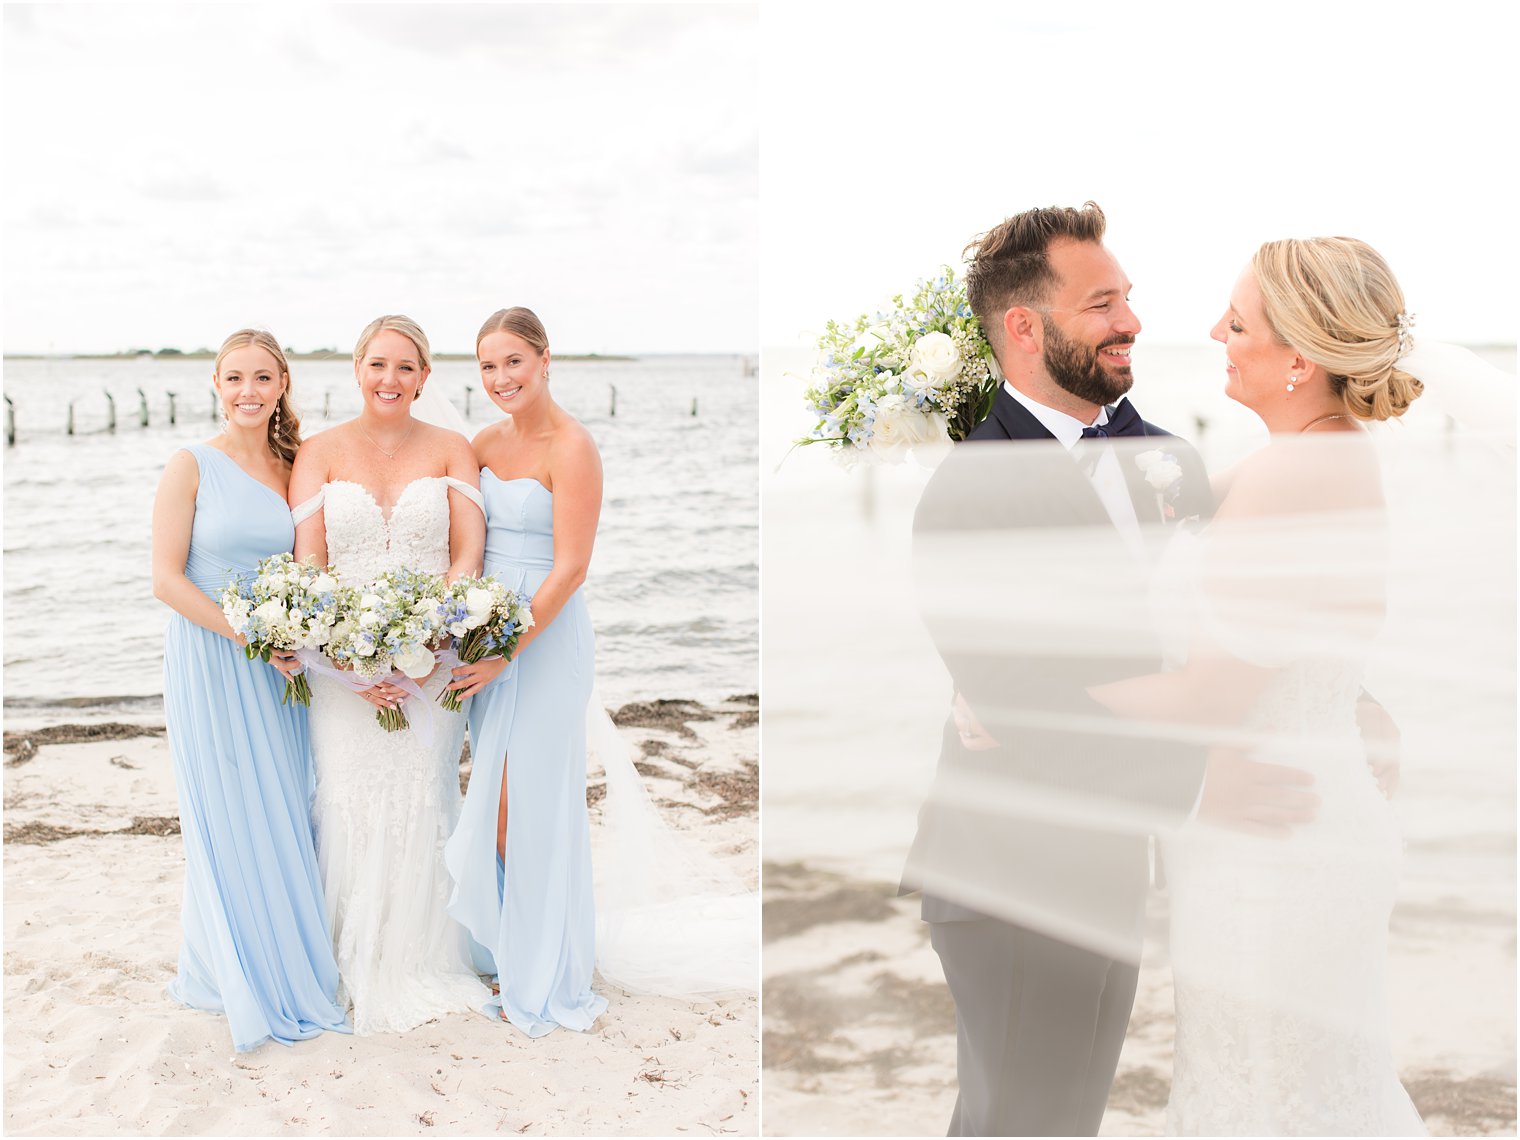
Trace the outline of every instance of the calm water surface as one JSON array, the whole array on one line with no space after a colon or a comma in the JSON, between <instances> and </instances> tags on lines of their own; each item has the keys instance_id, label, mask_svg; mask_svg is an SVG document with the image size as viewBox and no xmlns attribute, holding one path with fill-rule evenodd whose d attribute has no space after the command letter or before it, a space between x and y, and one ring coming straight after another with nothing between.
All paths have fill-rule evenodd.
<instances>
[{"instance_id":1,"label":"calm water surface","mask_svg":"<svg viewBox=\"0 0 1520 1140\"><path fill-rule=\"evenodd\" d=\"M169 610L151 596L150 528L153 497L164 463L174 449L215 435L209 361L135 360L6 360L3 388L15 406L18 440L4 461L4 677L7 720L53 721L158 711L163 631ZM625 361L555 362L555 398L590 429L601 448L605 473L604 509L586 591L597 630L599 687L606 704L658 697L718 698L757 690L758 585L757 385L738 356L670 356ZM351 361L293 362L293 382L307 434L358 412ZM443 361L431 378L478 429L500 417L479 388L473 362ZM150 426L138 425L139 389L148 401ZM117 431L107 433L108 392L116 402ZM177 425L168 425L169 392L177 393ZM74 403L75 436L64 434L69 403Z\"/></svg>"}]
</instances>

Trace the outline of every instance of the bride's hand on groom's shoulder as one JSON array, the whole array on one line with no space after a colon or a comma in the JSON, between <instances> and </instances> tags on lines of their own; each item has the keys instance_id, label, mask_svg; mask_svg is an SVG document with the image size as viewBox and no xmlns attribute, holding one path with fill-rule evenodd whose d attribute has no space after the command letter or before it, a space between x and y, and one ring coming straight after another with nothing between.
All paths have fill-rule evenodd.
<instances>
[{"instance_id":1,"label":"bride's hand on groom's shoulder","mask_svg":"<svg viewBox=\"0 0 1520 1140\"><path fill-rule=\"evenodd\" d=\"M472 664L464 664L452 669L453 679L448 686L461 700L474 695L486 687L499 676L509 663L505 657L493 656Z\"/></svg>"}]
</instances>

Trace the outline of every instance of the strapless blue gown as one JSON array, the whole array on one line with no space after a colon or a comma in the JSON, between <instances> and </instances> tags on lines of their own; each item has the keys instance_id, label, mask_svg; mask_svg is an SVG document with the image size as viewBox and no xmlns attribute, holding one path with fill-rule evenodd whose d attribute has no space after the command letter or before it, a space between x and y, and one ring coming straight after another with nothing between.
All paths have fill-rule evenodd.
<instances>
[{"instance_id":1,"label":"strapless blue gown","mask_svg":"<svg viewBox=\"0 0 1520 1140\"><path fill-rule=\"evenodd\" d=\"M470 933L476 968L497 978L501 994L482 1007L493 1016L501 1014L530 1037L544 1036L558 1026L587 1030L606 1007L606 999L592 992L596 927L586 795L586 714L594 678L594 636L583 594L577 589L555 618L491 685L470 699L468 714L473 770L460 821L444 852L455 886L448 910ZM516 591L532 595L553 568L552 494L533 478L501 480L487 469L480 472L488 526L483 570ZM508 788L508 817L504 869L497 867L496 824L504 769Z\"/></svg>"},{"instance_id":2,"label":"strapless blue gown","mask_svg":"<svg viewBox=\"0 0 1520 1140\"><path fill-rule=\"evenodd\" d=\"M236 644L175 613L166 630L164 665L165 715L178 795L185 860L182 946L170 996L194 1008L225 1013L236 1049L243 1052L271 1039L287 1044L330 1030L347 1030L345 1014L335 1003L338 975L320 889L309 810L312 780L306 709L280 703L286 680L278 671L258 660L249 661ZM203 444L188 448L199 466L199 485L186 576L216 601L232 575L251 572L262 557L292 548L293 528L285 501L216 448Z\"/></svg>"}]
</instances>

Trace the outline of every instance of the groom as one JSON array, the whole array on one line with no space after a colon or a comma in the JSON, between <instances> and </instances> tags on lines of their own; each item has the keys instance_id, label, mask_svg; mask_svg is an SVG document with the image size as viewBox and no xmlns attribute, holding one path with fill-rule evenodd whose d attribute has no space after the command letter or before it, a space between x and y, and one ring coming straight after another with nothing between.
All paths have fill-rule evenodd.
<instances>
[{"instance_id":1,"label":"groom","mask_svg":"<svg viewBox=\"0 0 1520 1140\"><path fill-rule=\"evenodd\" d=\"M1147 839L1142 833L1066 817L999 815L964 797L931 797L923 810L904 880L905 889L924 888L923 910L957 1010L959 1093L950 1135L1097 1135L1134 998L1147 880ZM1105 215L1090 201L1081 208L1036 208L1009 218L969 247L968 294L1005 377L986 420L946 459L927 486L915 517L915 560L939 538L969 531L1052 534L1071 526L1110 544L1096 555L1113 574L1138 574L1144 524L1159 523L1156 493L1109 440L1150 436L1182 470L1167 515L1208 517L1213 502L1201 461L1191 447L1141 418L1125 395L1133 384L1129 352L1142 326L1128 302L1130 283L1103 242ZM956 715L946 726L937 785L1031 793L1083 798L1179 823L1194 813L1223 824L1283 826L1313 818L1305 774L1174 741L1125 739L1085 690L1093 684L1157 671L1160 652L1135 651L1149 636L1144 616L1116 614L1125 635L1122 649L1070 653L1055 661L1031 645L968 650L966 638L931 619L929 629L956 684ZM988 478L988 458L1052 456L1040 479ZM1021 564L996 568L1007 589L1031 597L1052 584L1020 579ZM1045 448L1000 452L986 445L1036 442ZM929 598L955 583L919 581Z\"/></svg>"}]
</instances>

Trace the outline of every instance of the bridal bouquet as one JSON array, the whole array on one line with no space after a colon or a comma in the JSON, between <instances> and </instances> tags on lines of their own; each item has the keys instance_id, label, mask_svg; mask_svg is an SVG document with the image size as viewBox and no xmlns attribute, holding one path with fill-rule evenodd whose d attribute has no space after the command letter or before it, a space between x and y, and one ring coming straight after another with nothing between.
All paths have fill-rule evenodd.
<instances>
[{"instance_id":1,"label":"bridal bouquet","mask_svg":"<svg viewBox=\"0 0 1520 1140\"><path fill-rule=\"evenodd\" d=\"M221 607L233 631L245 638L247 658L268 661L272 651L295 651L303 648L320 649L328 643L343 603L343 592L334 576L322 569L295 561L289 552L280 552L261 561L252 576L233 578L221 596ZM310 706L311 692L304 672L288 679L281 701Z\"/></svg>"},{"instance_id":2,"label":"bridal bouquet","mask_svg":"<svg viewBox=\"0 0 1520 1140\"><path fill-rule=\"evenodd\" d=\"M351 668L361 679L372 682L397 669L415 682L426 678L435 668L434 646L445 637L446 591L441 577L407 570L392 571L358 589L350 590L326 646L326 655L339 667ZM377 710L376 719L389 732L409 727L405 713L399 708Z\"/></svg>"},{"instance_id":3,"label":"bridal bouquet","mask_svg":"<svg viewBox=\"0 0 1520 1140\"><path fill-rule=\"evenodd\" d=\"M492 654L511 657L524 631L534 624L529 600L509 589L495 578L489 577L459 579L451 587L445 600L445 630L457 640L457 653L462 663L473 664ZM445 689L439 698L444 708L454 712L460 711L462 704L456 690Z\"/></svg>"},{"instance_id":4,"label":"bridal bouquet","mask_svg":"<svg viewBox=\"0 0 1520 1140\"><path fill-rule=\"evenodd\" d=\"M988 414L996 387L992 350L967 300L964 283L946 266L935 279L919 282L915 293L894 296L887 310L846 323L830 321L817 345L819 354L805 397L810 410L820 418L810 435L797 443L826 443L844 458L857 458L860 452L899 462L913 447L961 440Z\"/></svg>"}]
</instances>

